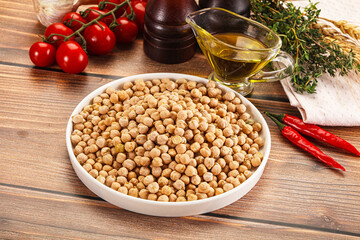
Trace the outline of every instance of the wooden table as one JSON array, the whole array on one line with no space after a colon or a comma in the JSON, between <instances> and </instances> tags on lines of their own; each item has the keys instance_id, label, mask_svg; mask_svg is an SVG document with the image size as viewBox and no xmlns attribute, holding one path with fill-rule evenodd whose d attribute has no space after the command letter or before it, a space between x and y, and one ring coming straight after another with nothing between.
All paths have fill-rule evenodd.
<instances>
[{"instance_id":1,"label":"wooden table","mask_svg":"<svg viewBox=\"0 0 360 240\"><path fill-rule=\"evenodd\" d=\"M173 65L158 64L144 56L141 38L130 46L117 48L107 56L91 57L85 72L77 75L64 74L57 66L41 69L33 66L28 56L28 50L31 44L39 40L45 29L37 20L30 0L0 0L0 137L0 157L1 161L0 176L0 239L116 239L121 238L142 239L239 239L243 237L247 239L352 239L360 237L360 158L318 142L315 142L327 153L334 157L348 170L344 173L328 168L310 155L294 146L281 136L276 126L267 118L272 136L272 147L270 157L264 173L257 185L244 197L231 205L210 213L190 217L166 218L146 216L130 212L114 206L102 200L85 187L76 175L70 163L65 144L65 128L70 114L82 98L98 87L120 77L151 72L177 72L206 77L211 71L203 55L199 53L191 60L183 64ZM257 84L249 99L260 111L267 110L277 113L287 113L299 116L297 109L291 107L279 83L267 84ZM326 129L348 140L360 149L360 127L326 127Z\"/></svg>"}]
</instances>

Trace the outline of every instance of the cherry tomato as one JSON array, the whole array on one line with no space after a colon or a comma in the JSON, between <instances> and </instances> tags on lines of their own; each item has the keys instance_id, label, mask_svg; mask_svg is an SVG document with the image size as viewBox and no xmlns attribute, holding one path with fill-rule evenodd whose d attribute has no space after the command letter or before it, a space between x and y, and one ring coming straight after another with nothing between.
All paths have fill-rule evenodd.
<instances>
[{"instance_id":1,"label":"cherry tomato","mask_svg":"<svg viewBox=\"0 0 360 240\"><path fill-rule=\"evenodd\" d=\"M56 60L61 69L65 72L73 74L79 73L83 71L86 67L88 63L88 57L84 50L82 48L77 42L73 41L66 41L60 45L56 53Z\"/></svg>"},{"instance_id":2,"label":"cherry tomato","mask_svg":"<svg viewBox=\"0 0 360 240\"><path fill-rule=\"evenodd\" d=\"M104 55L112 51L116 43L116 38L114 34L106 24L102 22L100 22L100 23L102 27L99 26L99 24L93 24L85 29L84 36L85 39L87 44L87 49L90 54L97 55Z\"/></svg>"},{"instance_id":3,"label":"cherry tomato","mask_svg":"<svg viewBox=\"0 0 360 240\"><path fill-rule=\"evenodd\" d=\"M44 42L37 42L33 44L29 50L29 55L31 60L36 66L41 67L47 67L55 63L56 48L52 45L48 43Z\"/></svg>"},{"instance_id":4,"label":"cherry tomato","mask_svg":"<svg viewBox=\"0 0 360 240\"><path fill-rule=\"evenodd\" d=\"M123 5L125 6L119 9L115 12L115 15L117 18L122 16L125 11L125 9L127 5ZM99 3L103 1L111 2L117 4L119 4L125 2L125 0L98 0L98 4ZM105 10L109 11L115 8L115 6L111 4L107 4L105 7Z\"/></svg>"},{"instance_id":5,"label":"cherry tomato","mask_svg":"<svg viewBox=\"0 0 360 240\"><path fill-rule=\"evenodd\" d=\"M137 36L138 32L138 28L135 22L131 21L126 17L121 17L117 19L117 24L118 22L119 26L116 26L113 31L116 37L118 43L129 43L135 40Z\"/></svg>"},{"instance_id":6,"label":"cherry tomato","mask_svg":"<svg viewBox=\"0 0 360 240\"><path fill-rule=\"evenodd\" d=\"M105 14L106 14L107 10L101 10L97 7L90 7L87 9L81 14L87 22L89 22L94 19L98 18L101 15L98 13ZM109 26L113 21L113 17L112 15L108 15L100 20L100 21L105 23ZM88 13L87 14L88 9L92 9L96 11L91 11ZM88 16L85 16L86 15Z\"/></svg>"},{"instance_id":7,"label":"cherry tomato","mask_svg":"<svg viewBox=\"0 0 360 240\"><path fill-rule=\"evenodd\" d=\"M76 31L83 26L82 25L82 24L78 22L76 22L79 21L85 24L87 22L79 13L73 12L69 12L63 17L62 21L63 23L74 31ZM73 19L73 20L73 22L70 24L71 19ZM78 20L76 21L75 22L74 20Z\"/></svg>"},{"instance_id":8,"label":"cherry tomato","mask_svg":"<svg viewBox=\"0 0 360 240\"><path fill-rule=\"evenodd\" d=\"M134 20L138 27L139 31L143 31L144 25L144 21L146 2L142 1L140 1L136 0L136 1L131 2L131 7L133 8L135 15L135 20ZM131 13L131 9L128 7L126 11L128 15L129 14Z\"/></svg>"},{"instance_id":9,"label":"cherry tomato","mask_svg":"<svg viewBox=\"0 0 360 240\"><path fill-rule=\"evenodd\" d=\"M59 23L54 23L47 27L47 28L45 31L45 37L47 38L52 34L60 34L66 36L67 36L73 33L73 31L69 28L64 25L65 24ZM50 38L49 41L55 41L51 43L51 44L57 48L58 46L64 42L64 40L63 42L64 37L55 35ZM74 36L69 39L70 40L74 40L75 38Z\"/></svg>"}]
</instances>

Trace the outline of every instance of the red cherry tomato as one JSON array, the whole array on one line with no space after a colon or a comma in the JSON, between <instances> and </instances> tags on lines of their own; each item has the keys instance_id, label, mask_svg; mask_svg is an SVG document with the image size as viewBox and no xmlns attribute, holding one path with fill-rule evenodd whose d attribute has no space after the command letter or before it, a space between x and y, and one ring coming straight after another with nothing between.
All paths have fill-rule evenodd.
<instances>
[{"instance_id":1,"label":"red cherry tomato","mask_svg":"<svg viewBox=\"0 0 360 240\"><path fill-rule=\"evenodd\" d=\"M90 7L84 11L81 15L87 22L89 22L94 19L98 18L101 15L98 13L105 14L106 14L107 10L101 10L97 7ZM109 26L113 21L113 17L112 15L108 15L100 20L100 21L105 23ZM88 9L94 9L89 11ZM86 12L90 11L89 12L89 13Z\"/></svg>"},{"instance_id":2,"label":"red cherry tomato","mask_svg":"<svg viewBox=\"0 0 360 240\"><path fill-rule=\"evenodd\" d=\"M135 22L131 21L126 17L121 17L117 19L117 23L120 25L114 28L113 31L116 37L118 43L129 43L135 40L137 36L138 32L138 28Z\"/></svg>"},{"instance_id":3,"label":"red cherry tomato","mask_svg":"<svg viewBox=\"0 0 360 240\"><path fill-rule=\"evenodd\" d=\"M135 15L135 20L134 20L138 27L139 31L143 31L144 25L144 20L145 12L146 2L136 0L136 1L131 2L131 5L134 11ZM126 11L129 15L131 12L130 8L128 7Z\"/></svg>"},{"instance_id":4,"label":"red cherry tomato","mask_svg":"<svg viewBox=\"0 0 360 240\"><path fill-rule=\"evenodd\" d=\"M36 66L41 67L47 67L51 65L55 62L56 48L52 45L48 43L44 42L37 42L33 44L29 50L29 55L31 60Z\"/></svg>"},{"instance_id":5,"label":"red cherry tomato","mask_svg":"<svg viewBox=\"0 0 360 240\"><path fill-rule=\"evenodd\" d=\"M79 21L85 24L87 22L79 13L73 12L69 12L63 17L62 21L63 23L74 31L76 31L83 26L82 25L82 24L78 22L76 22ZM70 24L71 19L73 19L72 23ZM78 20L76 21L74 20Z\"/></svg>"},{"instance_id":6,"label":"red cherry tomato","mask_svg":"<svg viewBox=\"0 0 360 240\"><path fill-rule=\"evenodd\" d=\"M122 16L125 11L125 9L127 5L123 5L125 6L121 8L116 11L115 14L117 18ZM103 1L111 2L117 4L119 4L126 1L124 0L98 0L98 4L99 3ZM115 6L111 4L107 4L105 7L105 10L109 11L115 8Z\"/></svg>"},{"instance_id":7,"label":"red cherry tomato","mask_svg":"<svg viewBox=\"0 0 360 240\"><path fill-rule=\"evenodd\" d=\"M54 23L47 27L47 28L45 31L45 37L47 38L52 34L60 34L62 35L67 36L73 33L73 31L69 28L64 25L65 24L59 23ZM65 41L63 41L64 37L54 35L56 36L53 36L48 40L52 42L52 43L51 44L57 48L60 44L61 44ZM74 40L75 38L74 36L69 39L70 40ZM51 41L55 41L53 42Z\"/></svg>"},{"instance_id":8,"label":"red cherry tomato","mask_svg":"<svg viewBox=\"0 0 360 240\"><path fill-rule=\"evenodd\" d=\"M60 45L56 53L56 60L61 69L65 72L73 74L79 73L83 71L86 67L88 63L88 56L78 43L74 41L66 41Z\"/></svg>"},{"instance_id":9,"label":"red cherry tomato","mask_svg":"<svg viewBox=\"0 0 360 240\"><path fill-rule=\"evenodd\" d=\"M102 27L99 26L99 24L94 24L86 28L84 33L84 37L86 41L87 47L89 54L98 55L104 55L112 51L116 43L116 38L114 34L106 24L102 22L100 22L100 23Z\"/></svg>"}]
</instances>

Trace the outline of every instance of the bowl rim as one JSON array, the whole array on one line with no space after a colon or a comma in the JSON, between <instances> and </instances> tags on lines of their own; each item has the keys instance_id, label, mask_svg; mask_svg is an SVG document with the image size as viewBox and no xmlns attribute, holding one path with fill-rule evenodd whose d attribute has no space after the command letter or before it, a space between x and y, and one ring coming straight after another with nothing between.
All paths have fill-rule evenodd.
<instances>
[{"instance_id":1,"label":"bowl rim","mask_svg":"<svg viewBox=\"0 0 360 240\"><path fill-rule=\"evenodd\" d=\"M126 195L111 188L101 183L90 175L81 165L77 160L73 151L73 147L70 138L73 129L72 116L73 116L81 112L84 107L89 104L90 100L102 93L109 87L115 85L119 86L128 81L133 81L136 79L152 80L158 78L165 78L174 79L183 78L190 80L201 82L209 81L207 79L189 74L173 73L168 73L163 72L159 73L148 73L128 76L120 78L98 87L81 100L74 109L69 118L66 129L66 144L70 160L72 164L73 168L77 167L77 169L83 173L89 181L97 187L105 191L113 191L112 193L125 200L132 201L141 204L148 204L162 206L178 206L176 207L187 206L197 204L202 204L223 199L237 191L239 191L249 185L260 173L259 180L267 163L270 154L271 144L271 137L269 128L264 118L258 109L247 99L234 90L227 87L215 81L217 87L224 91L232 91L237 95L246 106L251 106L253 112L257 114L262 122L262 130L266 136L263 148L264 153L262 162L253 173L251 176L238 186L228 191L218 195L203 199L193 201L177 202L168 202L154 201ZM85 186L86 186L82 179L78 176ZM94 191L89 188L92 192ZM97 194L97 196L102 197Z\"/></svg>"}]
</instances>

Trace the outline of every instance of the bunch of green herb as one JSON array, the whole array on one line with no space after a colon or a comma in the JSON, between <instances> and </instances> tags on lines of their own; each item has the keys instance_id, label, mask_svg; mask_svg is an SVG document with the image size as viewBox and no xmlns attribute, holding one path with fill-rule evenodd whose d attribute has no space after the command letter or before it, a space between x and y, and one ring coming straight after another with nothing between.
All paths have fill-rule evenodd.
<instances>
[{"instance_id":1,"label":"bunch of green herb","mask_svg":"<svg viewBox=\"0 0 360 240\"><path fill-rule=\"evenodd\" d=\"M342 50L339 45L334 42L326 42L323 35L319 30L311 27L318 20L320 11L313 2L309 2L308 6L302 10L291 3L283 0L251 0L252 18L257 21L267 26L279 35L283 40L282 50L292 54L295 60L295 65L294 72L291 77L291 81L296 91L303 93L305 91L309 93L316 93L317 79L324 73L328 73L333 77L338 70L341 75L346 75L348 72L356 67L359 69L359 65L354 62L354 52L347 53Z\"/></svg>"}]
</instances>

